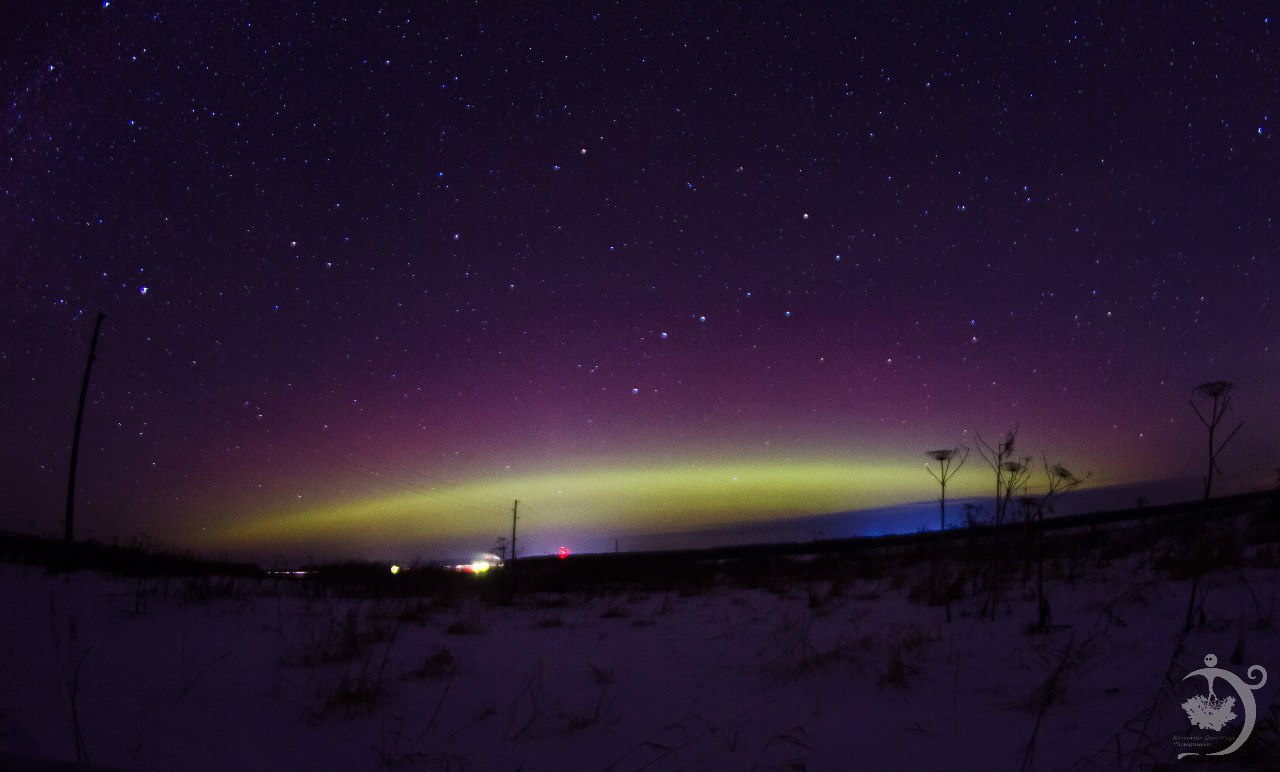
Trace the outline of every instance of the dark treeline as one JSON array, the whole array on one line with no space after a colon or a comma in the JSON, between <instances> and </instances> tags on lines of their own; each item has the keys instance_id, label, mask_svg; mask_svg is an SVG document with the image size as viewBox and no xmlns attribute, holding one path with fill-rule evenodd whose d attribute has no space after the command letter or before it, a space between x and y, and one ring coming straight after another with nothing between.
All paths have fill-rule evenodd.
<instances>
[{"instance_id":1,"label":"dark treeline","mask_svg":"<svg viewBox=\"0 0 1280 772\"><path fill-rule=\"evenodd\" d=\"M801 542L757 544L668 551L575 554L563 560L556 556L525 557L518 561L519 593L593 592L632 589L695 591L723 583L739 586L760 586L775 578L824 575L875 577L903 561L931 560L944 551L951 557L987 560L992 549L1017 554L1023 541L1039 534L1052 539L1054 552L1093 548L1107 541L1126 542L1135 550L1194 524L1199 528L1216 520L1249 516L1249 532L1262 541L1280 540L1280 492L1264 491L1190 502L1055 517L1037 521L1018 521L912 533ZM121 546L82 541L69 554L60 539L0 532L0 558L12 563L35 565L54 570L90 569L127 576L223 576L256 578L270 575L254 563L212 560L140 546ZM306 573L295 581L326 586L344 595L409 597L441 591L496 594L509 564L481 575L466 574L435 565L416 566L392 575L386 562L346 561L304 566Z\"/></svg>"}]
</instances>

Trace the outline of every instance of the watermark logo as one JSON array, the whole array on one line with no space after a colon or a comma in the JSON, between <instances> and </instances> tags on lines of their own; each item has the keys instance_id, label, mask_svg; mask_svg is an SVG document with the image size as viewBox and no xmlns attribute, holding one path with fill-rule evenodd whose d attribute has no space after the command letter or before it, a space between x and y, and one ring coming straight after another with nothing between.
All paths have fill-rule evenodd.
<instances>
[{"instance_id":1,"label":"watermark logo","mask_svg":"<svg viewBox=\"0 0 1280 772\"><path fill-rule=\"evenodd\" d=\"M1178 759L1195 755L1223 756L1236 751L1247 741L1254 727L1257 716L1257 708L1253 693L1266 683L1268 673L1260 664L1249 667L1246 674L1248 679L1258 683L1247 683L1229 670L1216 667L1218 659L1210 652L1204 658L1205 667L1188 673L1183 680L1199 676L1207 680L1208 694L1199 694L1187 700L1181 705L1195 731L1174 737L1175 745L1184 750L1178 754ZM1243 712L1243 723L1238 734L1225 748L1206 753L1205 748L1218 746L1228 738L1221 735L1234 719L1240 718L1236 708ZM1218 694L1214 683L1219 680L1230 686L1236 694Z\"/></svg>"}]
</instances>

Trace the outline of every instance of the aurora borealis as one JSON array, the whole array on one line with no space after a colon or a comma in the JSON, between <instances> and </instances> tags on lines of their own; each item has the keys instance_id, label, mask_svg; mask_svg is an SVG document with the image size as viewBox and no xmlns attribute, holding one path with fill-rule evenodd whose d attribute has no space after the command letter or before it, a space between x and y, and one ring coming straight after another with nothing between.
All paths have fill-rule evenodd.
<instances>
[{"instance_id":1,"label":"aurora borealis","mask_svg":"<svg viewBox=\"0 0 1280 772\"><path fill-rule=\"evenodd\" d=\"M406 539L421 540L474 538L475 521L485 510L468 503L480 500L510 500L523 495L525 514L537 523L533 543L582 543L583 534L606 534L602 521L616 534L628 536L650 530L680 531L695 523L701 528L716 528L773 517L838 511L843 508L870 507L912 498L918 491L917 469L858 463L759 464L749 462L723 465L671 464L665 466L571 469L526 476L500 476L427 493L410 492L299 509L290 514L256 518L230 532L240 543L287 542L299 534L337 548L357 529L364 539L391 551Z\"/></svg>"},{"instance_id":2,"label":"aurora borealis","mask_svg":"<svg viewBox=\"0 0 1280 772\"><path fill-rule=\"evenodd\" d=\"M1280 171L1274 138L1280 86L1277 21L1262 4L1147 7L849 4L845 6L640 8L543 4L518 11L459 5L425 8L113 3L39 5L14 12L0 57L0 426L0 528L45 534L60 529L72 422L94 314L107 314L92 380L78 477L77 522L82 537L128 540L144 534L193 550L441 557L488 547L508 529L511 500L520 498L529 549L608 544L621 535L701 530L933 499L923 451L992 439L1016 423L1025 451L1094 475L1090 487L1157 482L1202 474L1204 432L1186 403L1198 382L1235 381L1233 415L1246 426L1223 459L1222 493L1273 484L1280 386ZM956 497L986 494L988 477L975 455L953 483Z\"/></svg>"}]
</instances>

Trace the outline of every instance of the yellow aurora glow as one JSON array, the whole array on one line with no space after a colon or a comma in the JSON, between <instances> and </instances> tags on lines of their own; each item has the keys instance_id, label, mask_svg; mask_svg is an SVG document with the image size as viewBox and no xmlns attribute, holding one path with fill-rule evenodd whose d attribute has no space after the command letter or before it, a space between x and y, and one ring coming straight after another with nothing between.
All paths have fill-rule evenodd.
<instances>
[{"instance_id":1,"label":"yellow aurora glow","mask_svg":"<svg viewBox=\"0 0 1280 772\"><path fill-rule=\"evenodd\" d=\"M854 461L822 459L726 462L709 465L647 464L600 468L574 467L523 475L476 479L423 494L403 493L262 513L225 527L214 539L228 546L257 546L339 540L383 542L475 537L486 541L501 530L504 503L519 498L522 516L536 519L538 530L630 532L682 531L890 505L928 498L932 488L919 462ZM955 496L972 493L957 485Z\"/></svg>"}]
</instances>

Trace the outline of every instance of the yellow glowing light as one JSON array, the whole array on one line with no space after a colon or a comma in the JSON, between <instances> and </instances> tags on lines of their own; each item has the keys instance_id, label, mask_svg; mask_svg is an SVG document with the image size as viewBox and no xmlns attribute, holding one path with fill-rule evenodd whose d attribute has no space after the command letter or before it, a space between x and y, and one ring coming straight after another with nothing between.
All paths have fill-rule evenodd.
<instances>
[{"instance_id":1,"label":"yellow glowing light","mask_svg":"<svg viewBox=\"0 0 1280 772\"><path fill-rule=\"evenodd\" d=\"M606 524L611 533L690 530L891 505L925 499L934 493L915 460L800 458L783 461L754 459L709 463L648 463L608 467L573 466L518 476L479 478L440 488L429 494L399 493L354 500L334 500L312 507L260 513L225 528L214 537L226 544L300 543L329 540L399 543L409 539L489 538L512 499L519 499L521 516L535 519L541 529L596 529ZM976 478L952 489L957 496L976 494L980 481ZM485 516L491 508L495 519Z\"/></svg>"},{"instance_id":2,"label":"yellow glowing light","mask_svg":"<svg viewBox=\"0 0 1280 772\"><path fill-rule=\"evenodd\" d=\"M492 566L487 562L478 560L470 564L471 573L482 573L489 570Z\"/></svg>"},{"instance_id":3,"label":"yellow glowing light","mask_svg":"<svg viewBox=\"0 0 1280 772\"><path fill-rule=\"evenodd\" d=\"M401 569L400 566L394 564L390 566L390 573L394 575L399 573Z\"/></svg>"}]
</instances>

